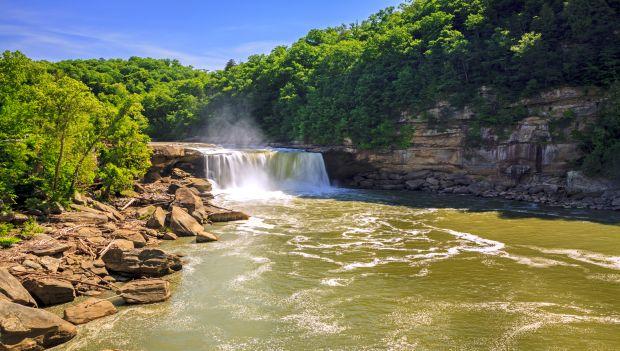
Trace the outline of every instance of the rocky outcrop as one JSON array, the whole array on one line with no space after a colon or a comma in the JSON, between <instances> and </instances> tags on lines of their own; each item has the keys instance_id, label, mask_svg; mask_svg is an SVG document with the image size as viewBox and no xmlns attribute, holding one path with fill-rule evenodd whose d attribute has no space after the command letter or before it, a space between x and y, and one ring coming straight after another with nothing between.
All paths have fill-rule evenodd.
<instances>
[{"instance_id":1,"label":"rocky outcrop","mask_svg":"<svg viewBox=\"0 0 620 351\"><path fill-rule=\"evenodd\" d=\"M132 277L160 277L181 269L182 265L179 258L175 255L168 254L162 250L153 248L137 249L125 249L117 247L112 247L101 257L107 269L114 272Z\"/></svg>"},{"instance_id":2,"label":"rocky outcrop","mask_svg":"<svg viewBox=\"0 0 620 351\"><path fill-rule=\"evenodd\" d=\"M580 155L577 143L571 137L572 131L580 130L595 119L601 95L593 90L567 87L550 91L533 98L524 100L514 105L525 109L529 116L522 119L504 133L483 127L474 132L471 120L473 112L470 108L456 109L445 102L439 102L436 107L418 115L405 114L402 121L415 129L410 148L384 151L359 150L350 146L307 148L323 153L327 169L334 182L355 187L391 190L416 190L485 196L497 196L519 200L566 206L588 207L598 209L619 209L620 197L620 185L607 180L591 179L572 169L574 160ZM455 184L453 176L467 179L472 184ZM444 121L440 125L428 123L428 115ZM415 172L433 172L427 177L411 176Z\"/></svg>"},{"instance_id":3,"label":"rocky outcrop","mask_svg":"<svg viewBox=\"0 0 620 351\"><path fill-rule=\"evenodd\" d=\"M4 299L20 304L27 306L34 307L38 307L35 301L30 294L22 285L17 278L10 274L6 268L0 268L0 300Z\"/></svg>"},{"instance_id":4,"label":"rocky outcrop","mask_svg":"<svg viewBox=\"0 0 620 351\"><path fill-rule=\"evenodd\" d=\"M65 343L77 335L77 328L72 324L47 311L23 306L15 303L0 300L0 349L7 350L39 351Z\"/></svg>"},{"instance_id":5,"label":"rocky outcrop","mask_svg":"<svg viewBox=\"0 0 620 351\"><path fill-rule=\"evenodd\" d=\"M144 178L148 181L154 181L159 179L163 176L167 175L175 168L179 168L202 179L206 176L204 172L205 168L205 161L201 152L190 148L185 144L157 143L151 143L153 154L151 158L151 167Z\"/></svg>"},{"instance_id":6,"label":"rocky outcrop","mask_svg":"<svg viewBox=\"0 0 620 351\"><path fill-rule=\"evenodd\" d=\"M94 298L90 298L80 303L66 308L64 312L64 319L73 324L79 325L117 313L117 309L110 301Z\"/></svg>"},{"instance_id":7,"label":"rocky outcrop","mask_svg":"<svg viewBox=\"0 0 620 351\"><path fill-rule=\"evenodd\" d=\"M154 279L150 280L140 280L129 282L121 288L121 297L129 304L146 304L162 302L170 298L171 295L169 282L161 279Z\"/></svg>"}]
</instances>

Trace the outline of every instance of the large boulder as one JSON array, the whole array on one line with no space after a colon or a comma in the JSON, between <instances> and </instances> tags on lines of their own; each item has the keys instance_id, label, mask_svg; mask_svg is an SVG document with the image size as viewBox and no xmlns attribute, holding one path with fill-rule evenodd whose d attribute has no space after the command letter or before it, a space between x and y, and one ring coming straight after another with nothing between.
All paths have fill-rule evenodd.
<instances>
[{"instance_id":1,"label":"large boulder","mask_svg":"<svg viewBox=\"0 0 620 351\"><path fill-rule=\"evenodd\" d=\"M117 313L117 309L110 301L94 298L90 298L80 303L65 309L64 314L64 319L76 325L82 324Z\"/></svg>"},{"instance_id":2,"label":"large boulder","mask_svg":"<svg viewBox=\"0 0 620 351\"><path fill-rule=\"evenodd\" d=\"M92 200L92 206L96 209L105 213L112 219L115 220L123 221L126 217L113 207L109 205L96 201Z\"/></svg>"},{"instance_id":3,"label":"large boulder","mask_svg":"<svg viewBox=\"0 0 620 351\"><path fill-rule=\"evenodd\" d=\"M204 207L202 199L191 191L189 188L183 187L179 187L175 192L175 199L172 205L184 208L190 213L203 211Z\"/></svg>"},{"instance_id":4,"label":"large boulder","mask_svg":"<svg viewBox=\"0 0 620 351\"><path fill-rule=\"evenodd\" d=\"M0 268L0 299L4 297L13 302L27 306L34 307L38 307L34 299L22 285L14 276L10 274L6 268Z\"/></svg>"},{"instance_id":5,"label":"large boulder","mask_svg":"<svg viewBox=\"0 0 620 351\"><path fill-rule=\"evenodd\" d=\"M166 213L162 208L158 207L153 211L153 212L151 216L145 225L149 228L156 229L161 229L165 227L167 214Z\"/></svg>"},{"instance_id":6,"label":"large boulder","mask_svg":"<svg viewBox=\"0 0 620 351\"><path fill-rule=\"evenodd\" d=\"M24 288L35 298L40 305L47 306L65 303L73 301L75 298L75 291L73 286L69 281L48 277L32 276L25 279L23 283Z\"/></svg>"},{"instance_id":7,"label":"large boulder","mask_svg":"<svg viewBox=\"0 0 620 351\"><path fill-rule=\"evenodd\" d=\"M75 326L52 313L41 309L37 309L6 301L0 300L0 350L29 351L38 351L53 347L65 343L77 335L77 329Z\"/></svg>"},{"instance_id":8,"label":"large boulder","mask_svg":"<svg viewBox=\"0 0 620 351\"><path fill-rule=\"evenodd\" d=\"M210 182L208 180L201 178L193 178L193 177L188 179L189 185L190 187L194 187L195 188L201 193L209 192L212 190L212 186Z\"/></svg>"},{"instance_id":9,"label":"large boulder","mask_svg":"<svg viewBox=\"0 0 620 351\"><path fill-rule=\"evenodd\" d=\"M167 300L171 296L169 282L161 279L154 279L150 280L137 280L128 283L121 288L121 297L129 304L146 304L160 302Z\"/></svg>"},{"instance_id":10,"label":"large boulder","mask_svg":"<svg viewBox=\"0 0 620 351\"><path fill-rule=\"evenodd\" d=\"M134 245L134 247L139 248L146 246L146 241L143 235L136 231L125 229L119 229L113 233L113 237L116 239L121 239L131 241Z\"/></svg>"},{"instance_id":11,"label":"large boulder","mask_svg":"<svg viewBox=\"0 0 620 351\"><path fill-rule=\"evenodd\" d=\"M214 234L204 231L203 231L196 236L196 242L199 243L204 243L208 242L217 241L219 240L219 237Z\"/></svg>"},{"instance_id":12,"label":"large boulder","mask_svg":"<svg viewBox=\"0 0 620 351\"><path fill-rule=\"evenodd\" d=\"M180 207L176 206L172 206L172 209L169 215L169 225L172 231L179 236L185 237L190 236L195 236L204 231L203 226L193 217Z\"/></svg>"},{"instance_id":13,"label":"large boulder","mask_svg":"<svg viewBox=\"0 0 620 351\"><path fill-rule=\"evenodd\" d=\"M181 269L182 265L178 256L168 254L161 250L152 248L138 249L124 249L117 247L111 247L103 254L102 259L107 269L120 274L132 277L160 277Z\"/></svg>"}]
</instances>

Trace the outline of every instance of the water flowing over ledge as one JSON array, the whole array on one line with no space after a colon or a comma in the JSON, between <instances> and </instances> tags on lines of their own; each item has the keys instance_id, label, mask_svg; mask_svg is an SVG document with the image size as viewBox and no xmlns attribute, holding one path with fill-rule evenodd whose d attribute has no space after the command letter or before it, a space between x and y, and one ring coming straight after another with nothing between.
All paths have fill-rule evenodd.
<instances>
[{"instance_id":1,"label":"water flowing over ledge","mask_svg":"<svg viewBox=\"0 0 620 351\"><path fill-rule=\"evenodd\" d=\"M248 149L196 148L205 156L205 174L207 178L213 181L220 190L240 190L248 192L261 192L281 190L290 190L317 191L329 189L330 185L322 154L290 149Z\"/></svg>"}]
</instances>

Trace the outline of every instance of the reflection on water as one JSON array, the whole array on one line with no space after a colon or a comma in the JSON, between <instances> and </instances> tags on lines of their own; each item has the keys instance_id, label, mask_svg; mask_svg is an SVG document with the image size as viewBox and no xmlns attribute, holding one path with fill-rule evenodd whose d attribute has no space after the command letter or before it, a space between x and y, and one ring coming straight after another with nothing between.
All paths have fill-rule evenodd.
<instances>
[{"instance_id":1,"label":"reflection on water","mask_svg":"<svg viewBox=\"0 0 620 351\"><path fill-rule=\"evenodd\" d=\"M615 213L540 208L527 204L467 197L333 189L316 193L265 192L253 197L239 189L216 196L222 204L243 210L253 215L249 221L214 226L209 229L222 237L222 242L200 246L184 240L173 243L171 249L186 253L189 264L175 279L173 299L164 304L122 309L120 314L80 327L80 335L66 350L100 350L105 347L126 350L343 350L530 349L611 350L620 348L620 216Z\"/></svg>"}]
</instances>

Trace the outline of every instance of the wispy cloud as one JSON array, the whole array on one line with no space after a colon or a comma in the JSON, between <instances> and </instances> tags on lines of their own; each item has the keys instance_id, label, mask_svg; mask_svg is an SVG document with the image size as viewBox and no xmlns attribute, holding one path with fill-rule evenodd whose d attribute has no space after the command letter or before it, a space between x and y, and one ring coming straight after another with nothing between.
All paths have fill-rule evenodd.
<instances>
[{"instance_id":1,"label":"wispy cloud","mask_svg":"<svg viewBox=\"0 0 620 351\"><path fill-rule=\"evenodd\" d=\"M19 11L12 9L8 18L19 19L11 21L0 19L0 50L19 50L36 59L45 59L54 61L71 58L111 58L137 56L178 59L182 63L199 68L213 70L222 68L230 58L242 60L253 54L269 53L275 46L287 44L280 41L254 41L245 43L227 48L203 48L190 51L155 44L129 34L104 31L97 29L78 27L69 27L58 28L48 24L36 13Z\"/></svg>"}]
</instances>

